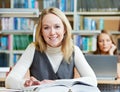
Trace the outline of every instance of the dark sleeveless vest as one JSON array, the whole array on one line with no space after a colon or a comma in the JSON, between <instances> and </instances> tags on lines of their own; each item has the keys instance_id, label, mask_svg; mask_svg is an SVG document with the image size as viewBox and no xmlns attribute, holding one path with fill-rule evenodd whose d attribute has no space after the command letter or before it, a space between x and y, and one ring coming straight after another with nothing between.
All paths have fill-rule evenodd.
<instances>
[{"instance_id":1,"label":"dark sleeveless vest","mask_svg":"<svg viewBox=\"0 0 120 92\"><path fill-rule=\"evenodd\" d=\"M41 80L48 79L52 80L59 79L72 79L74 75L74 59L72 58L70 63L68 65L68 63L64 61L64 58L62 61L59 67L57 72L55 73L52 67L48 58L45 53L41 53L40 51L36 50L35 51L35 52L32 64L30 68L30 75L35 77L36 78L41 81Z\"/></svg>"}]
</instances>

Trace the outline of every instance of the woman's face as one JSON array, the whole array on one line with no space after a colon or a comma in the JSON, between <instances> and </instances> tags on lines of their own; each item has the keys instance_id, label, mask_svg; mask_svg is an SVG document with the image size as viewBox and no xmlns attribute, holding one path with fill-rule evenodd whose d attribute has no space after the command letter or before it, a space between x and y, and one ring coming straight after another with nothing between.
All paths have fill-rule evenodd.
<instances>
[{"instance_id":1,"label":"woman's face","mask_svg":"<svg viewBox=\"0 0 120 92\"><path fill-rule=\"evenodd\" d=\"M112 45L112 42L108 34L102 33L101 33L98 39L98 43L100 50L102 54L106 54L110 49Z\"/></svg>"},{"instance_id":2,"label":"woman's face","mask_svg":"<svg viewBox=\"0 0 120 92\"><path fill-rule=\"evenodd\" d=\"M53 47L57 47L61 45L62 43L63 37L64 39L65 30L64 26L60 18L57 16L53 14L49 13L50 14L45 15L42 21L42 35L45 41L49 46Z\"/></svg>"}]
</instances>

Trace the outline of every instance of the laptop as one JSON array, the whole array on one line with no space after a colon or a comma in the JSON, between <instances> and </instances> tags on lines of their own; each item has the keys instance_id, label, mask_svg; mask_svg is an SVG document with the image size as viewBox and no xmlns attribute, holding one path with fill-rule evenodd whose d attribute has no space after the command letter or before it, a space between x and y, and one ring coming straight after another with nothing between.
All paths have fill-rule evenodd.
<instances>
[{"instance_id":1,"label":"laptop","mask_svg":"<svg viewBox=\"0 0 120 92\"><path fill-rule=\"evenodd\" d=\"M98 80L115 80L115 79L117 75L117 55L112 55L114 56L110 55L85 55L85 57L87 61L92 68L95 73Z\"/></svg>"}]
</instances>

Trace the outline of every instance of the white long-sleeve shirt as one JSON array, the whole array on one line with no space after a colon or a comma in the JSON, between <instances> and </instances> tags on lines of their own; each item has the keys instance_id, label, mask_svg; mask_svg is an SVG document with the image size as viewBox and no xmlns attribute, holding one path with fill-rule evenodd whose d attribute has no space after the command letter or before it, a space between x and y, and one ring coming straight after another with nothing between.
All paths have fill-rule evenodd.
<instances>
[{"instance_id":1,"label":"white long-sleeve shirt","mask_svg":"<svg viewBox=\"0 0 120 92\"><path fill-rule=\"evenodd\" d=\"M32 63L35 51L35 47L33 43L31 44L30 44L24 52L23 54L14 67L7 77L5 83L6 87L9 88L13 88L20 89L24 87L24 84L26 79L24 79L24 76L27 71L31 65ZM75 63L75 67L76 67L81 77L78 79L80 80L91 85L96 86L97 86L97 80L95 74L92 69L89 65L84 57L83 53L82 52L79 48L80 47L75 46L74 50L75 54L74 58ZM63 57L63 55L61 51L61 46L56 48L53 48L48 46L48 47L45 53L46 53L47 56L53 68L54 72L57 72L58 69Z\"/></svg>"}]
</instances>

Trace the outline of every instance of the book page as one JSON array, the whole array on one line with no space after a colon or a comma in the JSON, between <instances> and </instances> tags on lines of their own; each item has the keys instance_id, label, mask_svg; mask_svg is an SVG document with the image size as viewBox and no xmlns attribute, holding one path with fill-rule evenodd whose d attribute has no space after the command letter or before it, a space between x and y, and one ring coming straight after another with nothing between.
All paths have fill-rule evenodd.
<instances>
[{"instance_id":1,"label":"book page","mask_svg":"<svg viewBox=\"0 0 120 92\"><path fill-rule=\"evenodd\" d=\"M24 92L33 91L37 92L41 89L48 87L61 86L69 88L76 84L89 85L85 83L80 81L79 79L74 80L70 79L60 79L62 80L57 80L51 83L43 84L34 86L26 87L22 90L24 90Z\"/></svg>"}]
</instances>

